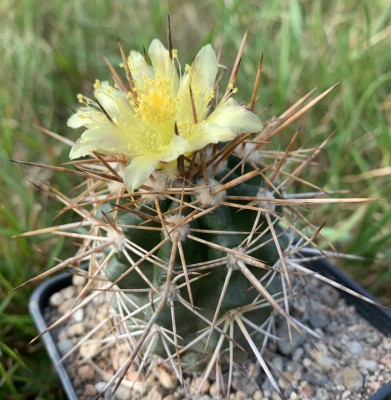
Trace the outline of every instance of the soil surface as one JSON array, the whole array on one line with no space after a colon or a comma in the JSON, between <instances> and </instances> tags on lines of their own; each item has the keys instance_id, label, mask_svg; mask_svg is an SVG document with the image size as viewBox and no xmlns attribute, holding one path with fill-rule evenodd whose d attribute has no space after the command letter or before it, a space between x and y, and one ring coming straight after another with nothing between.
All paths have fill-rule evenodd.
<instances>
[{"instance_id":1,"label":"soil surface","mask_svg":"<svg viewBox=\"0 0 391 400\"><path fill-rule=\"evenodd\" d=\"M231 392L227 395L219 384L211 379L205 381L200 391L199 399L272 400L286 399L293 400L364 400L391 380L391 340L375 329L341 298L335 289L311 277L295 278L296 295L290 306L290 315L310 330L303 328L308 335L310 342L292 329L292 343L290 345L287 323L281 319L276 318L274 331L281 340L270 340L262 355L268 361L269 367L281 390L281 395L276 392L256 361L252 359L234 369ZM125 346L126 334L119 336L111 320L107 321L107 307L104 302L111 301L100 294L85 306L77 310L59 326L52 330L56 339L59 353L66 356L65 363L79 400L94 399L104 388L114 374L126 361L129 355L129 346ZM191 399L172 371L157 361L154 365L150 365L148 377L141 377L134 366L130 367L121 385L114 394L107 389L104 399L126 400L133 399L164 400ZM76 295L80 294L86 282L84 277L73 276L73 285L52 296L46 314L46 320L50 325L74 307ZM185 384L190 389L201 385L201 378L188 376Z\"/></svg>"}]
</instances>

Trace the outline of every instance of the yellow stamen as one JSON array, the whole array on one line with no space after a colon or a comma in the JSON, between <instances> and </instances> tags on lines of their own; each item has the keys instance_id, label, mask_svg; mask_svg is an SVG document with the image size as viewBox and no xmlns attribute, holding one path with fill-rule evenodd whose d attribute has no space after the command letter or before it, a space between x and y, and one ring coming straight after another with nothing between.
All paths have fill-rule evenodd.
<instances>
[{"instance_id":1,"label":"yellow stamen","mask_svg":"<svg viewBox=\"0 0 391 400\"><path fill-rule=\"evenodd\" d=\"M143 121L149 121L164 122L175 117L176 109L176 100L171 91L171 83L169 79L162 79L157 76L154 80L150 78L144 81L143 87L138 89L138 106L135 111Z\"/></svg>"}]
</instances>

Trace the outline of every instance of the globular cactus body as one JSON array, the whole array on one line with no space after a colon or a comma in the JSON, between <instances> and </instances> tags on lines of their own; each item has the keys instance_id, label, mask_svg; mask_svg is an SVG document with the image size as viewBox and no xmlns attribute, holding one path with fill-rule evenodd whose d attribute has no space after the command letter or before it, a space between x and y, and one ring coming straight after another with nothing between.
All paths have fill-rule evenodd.
<instances>
[{"instance_id":1,"label":"globular cactus body","mask_svg":"<svg viewBox=\"0 0 391 400\"><path fill-rule=\"evenodd\" d=\"M145 255L165 241L155 253L159 262L155 265L146 259L136 268L132 267L141 257L130 251L128 259L121 251L111 258L106 271L107 278L123 289L146 289L141 293L129 293L127 305L129 314L134 313L134 318L129 321L132 326L136 320L149 321L155 311L154 299L164 291L167 283L167 273L172 255L174 240L181 250L175 251L170 286L171 292L166 304L157 317L154 325L166 332L175 332L177 345L180 349L192 344L181 356L183 365L190 371L194 371L209 361L220 336L220 332L209 325L223 318L230 318L231 312L240 312L256 326L261 326L270 315L270 307L259 308L259 293L237 265L237 254L249 254L249 260L258 261L258 265L249 265L248 269L257 281L262 279L279 260L279 253L270 231L264 212L269 212L273 221L277 212L268 210L258 211L259 205L246 209L247 200L233 200L231 206L222 204L230 201L226 197L255 198L262 190L259 180L252 183L242 182L225 190L217 191L222 186L214 179L198 179L196 186L185 188L194 192L183 196L175 195L175 201L155 195L153 200L146 199L141 205L123 206L117 213L116 226L124 232L128 242L143 248ZM239 330L233 338L236 348L236 359L245 359L250 351L249 345ZM288 245L288 236L275 224L279 246L282 252ZM167 357L167 349L157 338L151 351L163 357ZM279 276L273 276L266 289L272 294L280 291ZM221 348L221 354L229 347L228 336ZM193 344L200 334L209 329L209 333ZM246 243L250 235L257 241L253 244ZM235 174L226 184L230 186L232 180L238 178ZM156 222L160 214L163 219L161 224ZM171 352L175 354L175 348L171 345ZM195 210L203 215L198 218ZM227 360L220 362L227 367ZM142 270L144 277L138 272L138 268ZM147 228L159 228L154 231ZM142 312L136 312L142 307ZM151 288L151 283L156 291Z\"/></svg>"}]
</instances>

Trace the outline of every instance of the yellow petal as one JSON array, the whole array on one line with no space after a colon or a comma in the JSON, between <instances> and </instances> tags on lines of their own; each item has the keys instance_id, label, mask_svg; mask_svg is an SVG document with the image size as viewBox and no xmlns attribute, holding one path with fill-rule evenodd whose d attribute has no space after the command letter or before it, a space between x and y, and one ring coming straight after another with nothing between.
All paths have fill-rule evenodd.
<instances>
[{"instance_id":1,"label":"yellow petal","mask_svg":"<svg viewBox=\"0 0 391 400\"><path fill-rule=\"evenodd\" d=\"M190 76L186 71L182 76L180 80L178 92L177 116L177 121L182 121L193 120L192 111L189 88Z\"/></svg>"},{"instance_id":2,"label":"yellow petal","mask_svg":"<svg viewBox=\"0 0 391 400\"><path fill-rule=\"evenodd\" d=\"M154 39L151 43L149 47L148 53L151 59L152 65L154 69L156 74L162 77L169 77L171 70L171 60L168 51L164 46L159 39Z\"/></svg>"},{"instance_id":3,"label":"yellow petal","mask_svg":"<svg viewBox=\"0 0 391 400\"><path fill-rule=\"evenodd\" d=\"M198 124L193 130L191 135L188 139L189 144L191 152L199 150L212 143L214 144L231 140L236 136L229 128L213 124L203 123L205 124Z\"/></svg>"},{"instance_id":4,"label":"yellow petal","mask_svg":"<svg viewBox=\"0 0 391 400\"><path fill-rule=\"evenodd\" d=\"M214 87L216 77L218 68L217 60L216 55L211 45L209 44L201 48L196 57L191 67L190 78L193 91L199 88L205 88L209 89Z\"/></svg>"},{"instance_id":5,"label":"yellow petal","mask_svg":"<svg viewBox=\"0 0 391 400\"><path fill-rule=\"evenodd\" d=\"M75 129L83 126L87 128L91 128L98 125L107 120L103 113L92 108L88 107L83 107L79 109L78 108L77 112L70 117L67 122L67 125L72 128Z\"/></svg>"},{"instance_id":6,"label":"yellow petal","mask_svg":"<svg viewBox=\"0 0 391 400\"><path fill-rule=\"evenodd\" d=\"M170 143L166 148L160 155L159 157L160 161L167 162L169 162L178 158L179 156L184 154L190 151L190 149L188 141L177 135L174 135Z\"/></svg>"},{"instance_id":7,"label":"yellow petal","mask_svg":"<svg viewBox=\"0 0 391 400\"><path fill-rule=\"evenodd\" d=\"M98 100L100 104L113 120L118 124L123 126L127 126L135 120L132 108L129 102L126 98L126 94L108 84L108 82L103 82L95 84L95 90L94 94L96 99Z\"/></svg>"},{"instance_id":8,"label":"yellow petal","mask_svg":"<svg viewBox=\"0 0 391 400\"><path fill-rule=\"evenodd\" d=\"M156 156L139 156L133 158L130 165L127 166L124 172L124 183L127 190L132 193L133 192L146 181L156 168L159 162Z\"/></svg>"},{"instance_id":9,"label":"yellow petal","mask_svg":"<svg viewBox=\"0 0 391 400\"><path fill-rule=\"evenodd\" d=\"M81 157L95 151L106 154L110 154L123 153L129 155L135 152L131 142L129 142L129 135L127 135L113 123L107 121L97 126L86 130L77 141L75 145L72 148L70 154L70 158L73 159Z\"/></svg>"},{"instance_id":10,"label":"yellow petal","mask_svg":"<svg viewBox=\"0 0 391 400\"><path fill-rule=\"evenodd\" d=\"M208 117L206 120L209 123L218 125L230 129L234 134L249 133L259 133L262 129L262 124L258 117L254 113L239 105L233 98L229 98L225 103L221 103Z\"/></svg>"},{"instance_id":11,"label":"yellow petal","mask_svg":"<svg viewBox=\"0 0 391 400\"><path fill-rule=\"evenodd\" d=\"M149 48L148 53L151 59L152 64L155 74L155 78L157 77L170 80L172 93L176 94L178 87L179 78L173 61L170 57L168 51L161 42L160 40L154 39L151 43Z\"/></svg>"},{"instance_id":12,"label":"yellow petal","mask_svg":"<svg viewBox=\"0 0 391 400\"><path fill-rule=\"evenodd\" d=\"M136 87L139 88L143 86L143 81L149 78L153 78L153 68L149 65L146 62L143 55L141 53L131 50L128 60L133 79Z\"/></svg>"},{"instance_id":13,"label":"yellow petal","mask_svg":"<svg viewBox=\"0 0 391 400\"><path fill-rule=\"evenodd\" d=\"M190 85L192 90L195 107L198 121L202 120L206 117L207 109L213 93L218 67L216 56L214 51L210 44L208 44L201 49L193 62L189 74L187 71L182 75L179 87L178 94L179 102L177 110L177 117L178 121L193 120L190 92Z\"/></svg>"},{"instance_id":14,"label":"yellow petal","mask_svg":"<svg viewBox=\"0 0 391 400\"><path fill-rule=\"evenodd\" d=\"M208 106L213 96L213 91L218 67L216 55L210 44L208 44L201 49L197 55L191 67L190 74L190 83L192 90L198 122L206 117Z\"/></svg>"}]
</instances>

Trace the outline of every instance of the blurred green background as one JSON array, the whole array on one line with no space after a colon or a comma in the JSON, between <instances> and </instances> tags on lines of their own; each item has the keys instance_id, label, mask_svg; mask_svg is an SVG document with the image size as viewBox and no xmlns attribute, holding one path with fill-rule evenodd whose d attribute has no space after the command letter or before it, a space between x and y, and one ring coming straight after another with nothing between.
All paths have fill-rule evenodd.
<instances>
[{"instance_id":1,"label":"blurred green background","mask_svg":"<svg viewBox=\"0 0 391 400\"><path fill-rule=\"evenodd\" d=\"M190 62L202 44L211 42L217 50L223 45L222 63L231 67L244 32L248 30L249 35L237 83L239 100L249 102L259 57L264 54L263 74L256 112L268 107L263 119L277 116L304 94L317 86L319 93L340 80L341 85L278 139L286 145L296 129L301 126L301 145L306 147L318 145L333 130L335 135L316 166L307 173L311 181L329 190L348 189L351 197L377 197L383 200L369 204L321 206L313 210L313 219L319 224L326 222L323 234L335 243L338 250L368 258L365 262L337 262L386 304L390 304L391 212L391 162L391 7L386 0L349 0L345 1L297 0L242 1L238 0L194 1L134 0L54 0L47 2L28 0L1 0L0 5L0 155L1 171L0 202L0 399L59 399L63 396L41 344L28 345L36 333L27 311L27 302L33 286L8 295L10 289L53 265L72 251L72 243L45 237L30 239L11 239L14 234L70 220L71 216L55 214L61 209L47 195L35 189L33 184L46 181L66 192L72 187L72 179L43 170L15 165L9 159L59 164L67 161L68 148L37 130L38 125L75 140L77 133L66 127L66 121L77 104L76 93L90 94L95 77L104 80L110 76L102 56L106 55L115 66L120 62L117 37L127 50L147 48L152 38L158 37L165 41L167 13L171 16L174 47L179 50L182 62Z\"/></svg>"}]
</instances>

